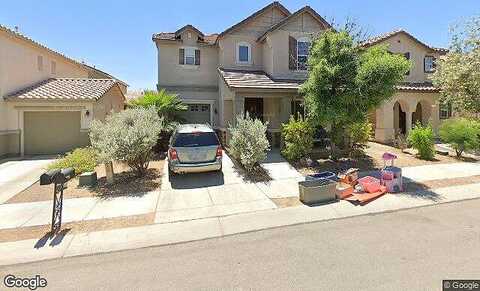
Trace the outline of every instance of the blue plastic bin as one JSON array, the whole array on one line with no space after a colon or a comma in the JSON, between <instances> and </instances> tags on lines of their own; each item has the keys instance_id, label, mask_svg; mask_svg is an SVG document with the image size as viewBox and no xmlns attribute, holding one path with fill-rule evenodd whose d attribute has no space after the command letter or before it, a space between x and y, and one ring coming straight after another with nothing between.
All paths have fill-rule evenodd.
<instances>
[{"instance_id":1,"label":"blue plastic bin","mask_svg":"<svg viewBox=\"0 0 480 291\"><path fill-rule=\"evenodd\" d=\"M314 180L325 179L330 180L337 181L337 178L335 173L329 171L326 171L318 173L311 175L309 175L305 177L305 181L310 181Z\"/></svg>"}]
</instances>

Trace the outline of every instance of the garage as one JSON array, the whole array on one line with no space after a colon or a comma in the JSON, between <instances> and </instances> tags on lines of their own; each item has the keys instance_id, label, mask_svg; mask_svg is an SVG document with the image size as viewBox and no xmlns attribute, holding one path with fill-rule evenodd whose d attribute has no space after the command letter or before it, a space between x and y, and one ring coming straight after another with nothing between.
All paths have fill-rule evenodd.
<instances>
[{"instance_id":1,"label":"garage","mask_svg":"<svg viewBox=\"0 0 480 291\"><path fill-rule=\"evenodd\" d=\"M80 129L81 125L81 117L79 111L38 111L34 112L24 112L24 153L29 155L36 154L52 154L63 153L71 150L76 147L83 146L85 142L82 138Z\"/></svg>"},{"instance_id":2,"label":"garage","mask_svg":"<svg viewBox=\"0 0 480 291\"><path fill-rule=\"evenodd\" d=\"M200 123L202 124L207 123L211 124L211 105L209 104L201 104L203 103L195 104L189 104L187 103L188 108L186 112L181 112L180 116L183 118L185 123Z\"/></svg>"}]
</instances>

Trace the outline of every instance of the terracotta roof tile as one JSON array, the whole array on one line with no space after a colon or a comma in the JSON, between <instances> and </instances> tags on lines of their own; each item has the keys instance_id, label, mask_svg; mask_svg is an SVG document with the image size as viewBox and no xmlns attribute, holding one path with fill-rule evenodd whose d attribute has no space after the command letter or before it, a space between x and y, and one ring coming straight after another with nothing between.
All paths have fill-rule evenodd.
<instances>
[{"instance_id":1,"label":"terracotta roof tile","mask_svg":"<svg viewBox=\"0 0 480 291\"><path fill-rule=\"evenodd\" d=\"M398 34L402 33L406 35L415 41L426 47L428 49L441 53L447 53L449 49L432 47L422 42L409 33L402 29L398 29L393 31L385 33L381 35L376 36L365 41L360 44L361 46L368 47L375 45Z\"/></svg>"},{"instance_id":2,"label":"terracotta roof tile","mask_svg":"<svg viewBox=\"0 0 480 291\"><path fill-rule=\"evenodd\" d=\"M118 81L111 79L94 79L62 78L50 78L34 85L10 94L5 97L6 100L51 100L84 101L95 101L102 97L107 91L115 85Z\"/></svg>"},{"instance_id":3,"label":"terracotta roof tile","mask_svg":"<svg viewBox=\"0 0 480 291\"><path fill-rule=\"evenodd\" d=\"M219 72L224 80L228 87L233 88L244 88L267 89L290 89L297 90L303 81L297 80L278 80L274 79L267 74L263 71L257 71L239 70L231 69L219 68Z\"/></svg>"},{"instance_id":4,"label":"terracotta roof tile","mask_svg":"<svg viewBox=\"0 0 480 291\"><path fill-rule=\"evenodd\" d=\"M418 83L409 82L405 82L396 86L396 89L400 91L408 91L427 92L440 92L439 88L435 87L432 83L428 82Z\"/></svg>"}]
</instances>

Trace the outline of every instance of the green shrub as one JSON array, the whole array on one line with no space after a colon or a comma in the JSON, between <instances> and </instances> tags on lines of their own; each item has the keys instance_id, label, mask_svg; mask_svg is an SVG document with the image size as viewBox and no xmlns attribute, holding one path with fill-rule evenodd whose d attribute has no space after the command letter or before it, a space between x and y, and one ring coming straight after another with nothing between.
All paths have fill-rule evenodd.
<instances>
[{"instance_id":1,"label":"green shrub","mask_svg":"<svg viewBox=\"0 0 480 291\"><path fill-rule=\"evenodd\" d=\"M282 137L284 141L284 147L282 153L287 159L292 161L300 159L306 157L311 150L313 146L313 138L314 130L312 126L305 120L301 118L297 119L291 116L288 123L282 125Z\"/></svg>"},{"instance_id":2,"label":"green shrub","mask_svg":"<svg viewBox=\"0 0 480 291\"><path fill-rule=\"evenodd\" d=\"M365 146L370 139L372 135L373 130L372 129L372 125L370 122L366 121L364 122L360 122L354 123L348 126L347 130L349 135L350 141L350 143L354 149L357 148L361 148Z\"/></svg>"},{"instance_id":3,"label":"green shrub","mask_svg":"<svg viewBox=\"0 0 480 291\"><path fill-rule=\"evenodd\" d=\"M229 125L229 129L231 136L229 143L229 150L233 157L243 165L248 172L252 171L258 163L266 158L266 154L270 147L267 137L266 138L267 125L263 123L258 119L251 118L248 114L245 117L241 116L236 116L236 123L233 125Z\"/></svg>"},{"instance_id":4,"label":"green shrub","mask_svg":"<svg viewBox=\"0 0 480 291\"><path fill-rule=\"evenodd\" d=\"M78 148L69 153L64 157L48 165L48 170L55 169L60 169L67 168L71 167L75 169L75 174L78 175L87 172L95 171L94 170L97 164L97 155L94 149L90 147L84 148Z\"/></svg>"},{"instance_id":5,"label":"green shrub","mask_svg":"<svg viewBox=\"0 0 480 291\"><path fill-rule=\"evenodd\" d=\"M440 137L444 143L448 143L455 149L457 157L461 157L462 153L466 150L470 150L479 148L480 143L479 138L480 130L479 123L473 120L462 118L457 119L453 119L444 121L440 127L439 132Z\"/></svg>"},{"instance_id":6,"label":"green shrub","mask_svg":"<svg viewBox=\"0 0 480 291\"><path fill-rule=\"evenodd\" d=\"M125 110L108 116L105 122L97 121L93 121L90 133L91 144L98 153L99 159L103 162L109 162L115 160L124 162L140 176L144 175L152 155L152 149L164 127L163 119L159 117L154 107L146 108L139 107Z\"/></svg>"},{"instance_id":7,"label":"green shrub","mask_svg":"<svg viewBox=\"0 0 480 291\"><path fill-rule=\"evenodd\" d=\"M423 126L419 123L417 123L412 130L410 130L407 140L412 147L417 150L419 155L421 159L428 160L432 160L435 154L434 143L434 136L433 131L430 125L426 126Z\"/></svg>"}]
</instances>

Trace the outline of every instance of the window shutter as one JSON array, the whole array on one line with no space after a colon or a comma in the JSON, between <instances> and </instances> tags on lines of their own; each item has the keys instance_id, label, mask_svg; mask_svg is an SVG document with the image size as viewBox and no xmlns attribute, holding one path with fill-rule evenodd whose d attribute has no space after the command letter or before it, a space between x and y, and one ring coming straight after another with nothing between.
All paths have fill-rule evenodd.
<instances>
[{"instance_id":1,"label":"window shutter","mask_svg":"<svg viewBox=\"0 0 480 291\"><path fill-rule=\"evenodd\" d=\"M197 49L195 51L195 65L200 65L200 51L201 50Z\"/></svg>"},{"instance_id":2,"label":"window shutter","mask_svg":"<svg viewBox=\"0 0 480 291\"><path fill-rule=\"evenodd\" d=\"M296 70L297 68L297 40L294 38L290 36L289 37L289 69L292 70Z\"/></svg>"},{"instance_id":3,"label":"window shutter","mask_svg":"<svg viewBox=\"0 0 480 291\"><path fill-rule=\"evenodd\" d=\"M185 50L182 48L180 48L179 51L179 64L184 65L185 63Z\"/></svg>"}]
</instances>

